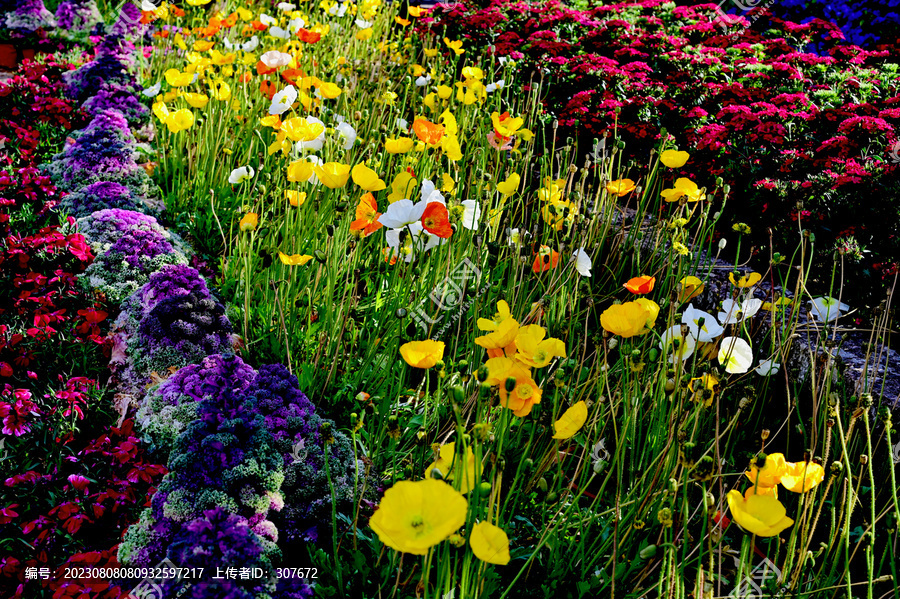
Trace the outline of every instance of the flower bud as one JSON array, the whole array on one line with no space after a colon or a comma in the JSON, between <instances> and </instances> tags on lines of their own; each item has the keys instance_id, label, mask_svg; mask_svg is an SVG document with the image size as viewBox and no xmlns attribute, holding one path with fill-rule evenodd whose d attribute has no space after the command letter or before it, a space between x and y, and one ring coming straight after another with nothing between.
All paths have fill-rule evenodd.
<instances>
[{"instance_id":1,"label":"flower bud","mask_svg":"<svg viewBox=\"0 0 900 599\"><path fill-rule=\"evenodd\" d=\"M508 377L505 382L505 388L507 392L512 392L516 389L517 382L515 377Z\"/></svg>"}]
</instances>

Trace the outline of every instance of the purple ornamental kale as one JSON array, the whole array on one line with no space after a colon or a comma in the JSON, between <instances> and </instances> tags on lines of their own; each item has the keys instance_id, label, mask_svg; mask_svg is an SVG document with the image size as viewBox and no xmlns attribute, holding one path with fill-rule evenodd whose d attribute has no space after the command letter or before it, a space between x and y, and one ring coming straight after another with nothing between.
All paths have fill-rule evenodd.
<instances>
[{"instance_id":1,"label":"purple ornamental kale","mask_svg":"<svg viewBox=\"0 0 900 599\"><path fill-rule=\"evenodd\" d=\"M140 211L143 206L140 200L134 197L131 190L127 187L119 183L110 181L98 181L64 196L59 205L59 211L79 218L107 208L134 211Z\"/></svg>"},{"instance_id":2,"label":"purple ornamental kale","mask_svg":"<svg viewBox=\"0 0 900 599\"><path fill-rule=\"evenodd\" d=\"M132 0L126 0L116 21L109 29L108 34L118 36L133 37L141 32L146 26L140 23L142 15L140 5Z\"/></svg>"},{"instance_id":3,"label":"purple ornamental kale","mask_svg":"<svg viewBox=\"0 0 900 599\"><path fill-rule=\"evenodd\" d=\"M167 557L179 567L212 569L226 567L269 569L270 563L264 556L264 544L257 534L253 532L247 520L220 507L216 507L203 512L202 516L187 523L175 537L167 552ZM266 577L261 578L237 579L206 577L199 582L187 583L173 578L162 583L163 596L177 596L188 599L254 599L265 592Z\"/></svg>"},{"instance_id":4,"label":"purple ornamental kale","mask_svg":"<svg viewBox=\"0 0 900 599\"><path fill-rule=\"evenodd\" d=\"M165 405L177 405L186 401L200 402L206 400L222 403L226 394L243 395L251 385L257 372L236 355L209 355L196 364L186 366L161 383L155 391Z\"/></svg>"},{"instance_id":5,"label":"purple ornamental kale","mask_svg":"<svg viewBox=\"0 0 900 599\"><path fill-rule=\"evenodd\" d=\"M73 34L88 34L98 23L102 22L102 18L97 7L95 0L65 0L57 6L56 15L57 27L71 37Z\"/></svg>"},{"instance_id":6,"label":"purple ornamental kale","mask_svg":"<svg viewBox=\"0 0 900 599\"><path fill-rule=\"evenodd\" d=\"M55 18L46 8L42 0L20 0L17 4L15 10L6 14L5 21L5 27L11 30L18 35L27 35L36 33L40 30L44 30L52 28L56 26Z\"/></svg>"},{"instance_id":7,"label":"purple ornamental kale","mask_svg":"<svg viewBox=\"0 0 900 599\"><path fill-rule=\"evenodd\" d=\"M299 388L297 378L282 364L262 365L254 382L248 393L256 402L258 412L262 414L280 452L284 454L285 462L289 463L293 445L303 439L308 443L320 443L319 432L320 420L315 413L315 406Z\"/></svg>"},{"instance_id":8,"label":"purple ornamental kale","mask_svg":"<svg viewBox=\"0 0 900 599\"><path fill-rule=\"evenodd\" d=\"M160 302L167 299L192 294L201 298L210 298L210 292L205 280L197 270L187 265L169 265L152 275L147 283L129 299L135 302L140 308L140 318L151 311Z\"/></svg>"},{"instance_id":9,"label":"purple ornamental kale","mask_svg":"<svg viewBox=\"0 0 900 599\"><path fill-rule=\"evenodd\" d=\"M77 69L63 74L63 79L67 85L69 97L74 98L80 103L95 95L105 84L115 84L127 86L136 84L134 77L130 72L130 63L110 53L108 54L99 54L94 60L83 65Z\"/></svg>"},{"instance_id":10,"label":"purple ornamental kale","mask_svg":"<svg viewBox=\"0 0 900 599\"><path fill-rule=\"evenodd\" d=\"M132 128L136 128L141 126L149 120L149 110L136 95L136 88L115 83L102 85L98 92L81 105L89 115L94 116L104 110L115 110L123 114Z\"/></svg>"},{"instance_id":11,"label":"purple ornamental kale","mask_svg":"<svg viewBox=\"0 0 900 599\"><path fill-rule=\"evenodd\" d=\"M113 131L122 141L132 145L135 141L128 122L124 114L117 110L112 108L108 108L96 112L87 127L82 130L81 135L88 134L98 131Z\"/></svg>"},{"instance_id":12,"label":"purple ornamental kale","mask_svg":"<svg viewBox=\"0 0 900 599\"><path fill-rule=\"evenodd\" d=\"M122 236L111 246L107 253L118 253L124 261L134 268L138 268L146 261L161 255L172 253L174 249L165 236L156 231L137 229L122 231ZM147 276L151 275L148 271Z\"/></svg>"}]
</instances>

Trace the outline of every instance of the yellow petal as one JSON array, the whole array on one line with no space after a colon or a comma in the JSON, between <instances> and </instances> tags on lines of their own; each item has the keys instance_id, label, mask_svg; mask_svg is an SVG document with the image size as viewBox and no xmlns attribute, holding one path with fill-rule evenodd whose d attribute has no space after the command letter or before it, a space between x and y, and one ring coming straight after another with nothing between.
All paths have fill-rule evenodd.
<instances>
[{"instance_id":1,"label":"yellow petal","mask_svg":"<svg viewBox=\"0 0 900 599\"><path fill-rule=\"evenodd\" d=\"M509 543L508 537L502 529L488 522L480 522L474 526L470 536L469 543L475 556L488 563L500 565L505 565L510 562Z\"/></svg>"},{"instance_id":2,"label":"yellow petal","mask_svg":"<svg viewBox=\"0 0 900 599\"><path fill-rule=\"evenodd\" d=\"M553 436L554 439L568 439L575 435L583 426L586 421L588 413L586 403L582 400L570 407L554 425L554 428L556 432Z\"/></svg>"}]
</instances>

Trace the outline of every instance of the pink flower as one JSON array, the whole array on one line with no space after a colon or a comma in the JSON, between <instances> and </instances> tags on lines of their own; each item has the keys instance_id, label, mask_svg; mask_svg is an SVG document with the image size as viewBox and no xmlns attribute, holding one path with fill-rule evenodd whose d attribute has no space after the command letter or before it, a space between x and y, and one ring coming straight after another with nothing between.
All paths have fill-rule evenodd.
<instances>
[{"instance_id":1,"label":"pink flower","mask_svg":"<svg viewBox=\"0 0 900 599\"><path fill-rule=\"evenodd\" d=\"M76 490L83 491L87 494L87 486L91 481L87 478L81 475L76 474L68 475L68 480Z\"/></svg>"}]
</instances>

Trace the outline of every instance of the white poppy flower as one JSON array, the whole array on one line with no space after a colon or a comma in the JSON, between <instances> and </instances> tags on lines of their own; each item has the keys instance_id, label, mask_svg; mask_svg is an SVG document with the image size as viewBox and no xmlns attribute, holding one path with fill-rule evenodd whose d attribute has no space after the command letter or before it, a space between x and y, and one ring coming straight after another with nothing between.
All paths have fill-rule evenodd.
<instances>
[{"instance_id":1,"label":"white poppy flower","mask_svg":"<svg viewBox=\"0 0 900 599\"><path fill-rule=\"evenodd\" d=\"M467 229L477 231L482 212L480 204L475 200L466 200L460 203L464 208L462 219L462 226Z\"/></svg>"},{"instance_id":2,"label":"white poppy flower","mask_svg":"<svg viewBox=\"0 0 900 599\"><path fill-rule=\"evenodd\" d=\"M817 320L821 322L830 322L838 318L842 312L850 309L849 305L827 296L823 296L809 301L809 315Z\"/></svg>"},{"instance_id":3,"label":"white poppy flower","mask_svg":"<svg viewBox=\"0 0 900 599\"><path fill-rule=\"evenodd\" d=\"M335 126L335 130L341 135L344 140L343 149L347 150L351 149L355 142L357 137L357 132L349 123L341 122Z\"/></svg>"},{"instance_id":4,"label":"white poppy flower","mask_svg":"<svg viewBox=\"0 0 900 599\"><path fill-rule=\"evenodd\" d=\"M330 7L328 12L332 16L342 17L346 15L347 9L347 4L335 4Z\"/></svg>"},{"instance_id":5,"label":"white poppy flower","mask_svg":"<svg viewBox=\"0 0 900 599\"><path fill-rule=\"evenodd\" d=\"M278 26L274 26L269 28L268 33L272 36L279 39L285 39L283 40L291 39L292 33L288 30L286 30Z\"/></svg>"},{"instance_id":6,"label":"white poppy flower","mask_svg":"<svg viewBox=\"0 0 900 599\"><path fill-rule=\"evenodd\" d=\"M266 14L261 13L258 20L263 24L267 26L273 25L277 23L277 19Z\"/></svg>"},{"instance_id":7,"label":"white poppy flower","mask_svg":"<svg viewBox=\"0 0 900 599\"><path fill-rule=\"evenodd\" d=\"M592 260L582 247L572 254L575 259L575 268L583 277L591 277Z\"/></svg>"},{"instance_id":8,"label":"white poppy flower","mask_svg":"<svg viewBox=\"0 0 900 599\"><path fill-rule=\"evenodd\" d=\"M421 187L421 202L426 205L432 202L438 202L446 206L446 202L444 197L436 187L432 181L428 179L423 179Z\"/></svg>"},{"instance_id":9,"label":"white poppy flower","mask_svg":"<svg viewBox=\"0 0 900 599\"><path fill-rule=\"evenodd\" d=\"M161 89L161 82L157 82L157 83L150 87L143 90L142 95L149 98L158 95Z\"/></svg>"},{"instance_id":10,"label":"white poppy flower","mask_svg":"<svg viewBox=\"0 0 900 599\"><path fill-rule=\"evenodd\" d=\"M232 51L237 47L226 37L222 39L223 45L225 46L227 50Z\"/></svg>"},{"instance_id":11,"label":"white poppy flower","mask_svg":"<svg viewBox=\"0 0 900 599\"><path fill-rule=\"evenodd\" d=\"M355 21L355 25L361 29L366 29L372 26L373 25L373 21L368 21L358 18Z\"/></svg>"},{"instance_id":12,"label":"white poppy flower","mask_svg":"<svg viewBox=\"0 0 900 599\"><path fill-rule=\"evenodd\" d=\"M253 168L249 166L235 168L229 176L228 181L230 184L235 185L250 180L254 176L255 172Z\"/></svg>"},{"instance_id":13,"label":"white poppy flower","mask_svg":"<svg viewBox=\"0 0 900 599\"><path fill-rule=\"evenodd\" d=\"M384 226L391 229L401 229L409 225L417 223L421 225L420 221L427 205L427 202L422 201L415 203L408 199L403 199L390 204L386 212L380 215L378 221Z\"/></svg>"},{"instance_id":14,"label":"white poppy flower","mask_svg":"<svg viewBox=\"0 0 900 599\"><path fill-rule=\"evenodd\" d=\"M298 18L291 19L288 24L288 30L295 36L301 28L305 27L306 23L302 18L296 17Z\"/></svg>"},{"instance_id":15,"label":"white poppy flower","mask_svg":"<svg viewBox=\"0 0 900 599\"><path fill-rule=\"evenodd\" d=\"M141 11L146 12L155 12L158 7L148 0L142 0L141 5Z\"/></svg>"},{"instance_id":16,"label":"white poppy flower","mask_svg":"<svg viewBox=\"0 0 900 599\"><path fill-rule=\"evenodd\" d=\"M271 104L268 111L270 115L281 115L290 109L296 101L298 97L298 93L296 89L293 85L288 85L286 88L274 94Z\"/></svg>"},{"instance_id":17,"label":"white poppy flower","mask_svg":"<svg viewBox=\"0 0 900 599\"><path fill-rule=\"evenodd\" d=\"M725 367L726 372L734 374L739 374L746 373L752 364L753 358L752 349L749 343L740 337L724 337L722 341L718 355L718 362Z\"/></svg>"},{"instance_id":18,"label":"white poppy flower","mask_svg":"<svg viewBox=\"0 0 900 599\"><path fill-rule=\"evenodd\" d=\"M291 54L284 53L278 51L272 50L264 53L260 58L264 65L269 68L277 68L285 66L289 64L293 58Z\"/></svg>"},{"instance_id":19,"label":"white poppy flower","mask_svg":"<svg viewBox=\"0 0 900 599\"><path fill-rule=\"evenodd\" d=\"M693 337L699 342L711 342L725 331L712 315L694 308L692 304L689 304L682 317L682 323L687 324Z\"/></svg>"},{"instance_id":20,"label":"white poppy flower","mask_svg":"<svg viewBox=\"0 0 900 599\"><path fill-rule=\"evenodd\" d=\"M397 118L396 121L396 126L401 130L405 132L408 132L409 125L407 120L401 118Z\"/></svg>"},{"instance_id":21,"label":"white poppy flower","mask_svg":"<svg viewBox=\"0 0 900 599\"><path fill-rule=\"evenodd\" d=\"M660 347L664 353L668 353L671 345L672 349L669 358L670 363L677 361L682 362L692 355L696 346L696 342L689 332L686 336L682 336L682 325L676 324L665 331L662 336Z\"/></svg>"},{"instance_id":22,"label":"white poppy flower","mask_svg":"<svg viewBox=\"0 0 900 599\"><path fill-rule=\"evenodd\" d=\"M295 10L296 6L295 4L284 2L280 2L275 7L284 12L290 12Z\"/></svg>"},{"instance_id":23,"label":"white poppy flower","mask_svg":"<svg viewBox=\"0 0 900 599\"><path fill-rule=\"evenodd\" d=\"M751 298L745 300L739 304L730 298L723 301L723 311L718 312L718 319L722 325L739 323L755 315L761 308L763 303L761 299Z\"/></svg>"},{"instance_id":24,"label":"white poppy flower","mask_svg":"<svg viewBox=\"0 0 900 599\"><path fill-rule=\"evenodd\" d=\"M522 241L523 235L518 228L511 228L506 231L508 238L508 245L511 247L517 247Z\"/></svg>"},{"instance_id":25,"label":"white poppy flower","mask_svg":"<svg viewBox=\"0 0 900 599\"><path fill-rule=\"evenodd\" d=\"M758 367L755 370L756 373L762 376L770 376L778 373L780 369L781 364L774 362L774 358L770 358L772 359L761 360Z\"/></svg>"},{"instance_id":26,"label":"white poppy flower","mask_svg":"<svg viewBox=\"0 0 900 599\"><path fill-rule=\"evenodd\" d=\"M432 80L431 74L427 74L429 75L420 76L415 80L415 85L419 87L424 87L428 85Z\"/></svg>"},{"instance_id":27,"label":"white poppy flower","mask_svg":"<svg viewBox=\"0 0 900 599\"><path fill-rule=\"evenodd\" d=\"M246 42L241 45L241 50L248 53L255 51L259 44L259 39L257 35L253 35L250 40Z\"/></svg>"},{"instance_id":28,"label":"white poppy flower","mask_svg":"<svg viewBox=\"0 0 900 599\"><path fill-rule=\"evenodd\" d=\"M499 89L505 88L505 80L499 80L495 82L489 84L485 87L486 93L492 93Z\"/></svg>"}]
</instances>

